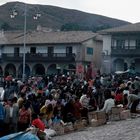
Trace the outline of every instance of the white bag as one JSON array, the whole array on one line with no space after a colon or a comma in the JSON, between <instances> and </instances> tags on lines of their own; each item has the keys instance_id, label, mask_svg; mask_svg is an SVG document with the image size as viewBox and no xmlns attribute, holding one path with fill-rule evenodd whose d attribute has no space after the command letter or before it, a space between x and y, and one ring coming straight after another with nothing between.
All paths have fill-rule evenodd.
<instances>
[{"instance_id":1,"label":"white bag","mask_svg":"<svg viewBox=\"0 0 140 140\"><path fill-rule=\"evenodd\" d=\"M47 134L46 135L51 137L56 135L57 134L55 130L51 129L46 129L43 131Z\"/></svg>"}]
</instances>

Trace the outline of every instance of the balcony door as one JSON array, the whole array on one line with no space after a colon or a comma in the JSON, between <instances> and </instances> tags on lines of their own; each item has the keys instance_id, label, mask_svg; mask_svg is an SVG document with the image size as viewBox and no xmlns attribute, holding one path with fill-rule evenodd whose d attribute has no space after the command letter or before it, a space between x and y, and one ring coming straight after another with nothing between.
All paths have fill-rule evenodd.
<instances>
[{"instance_id":1,"label":"balcony door","mask_svg":"<svg viewBox=\"0 0 140 140\"><path fill-rule=\"evenodd\" d=\"M48 56L53 56L54 51L54 47L48 47Z\"/></svg>"},{"instance_id":2,"label":"balcony door","mask_svg":"<svg viewBox=\"0 0 140 140\"><path fill-rule=\"evenodd\" d=\"M31 55L32 54L36 54L36 47L31 47L30 50Z\"/></svg>"},{"instance_id":3,"label":"balcony door","mask_svg":"<svg viewBox=\"0 0 140 140\"><path fill-rule=\"evenodd\" d=\"M73 55L72 54L72 47L70 46L68 47L66 47L66 52L67 56Z\"/></svg>"},{"instance_id":4,"label":"balcony door","mask_svg":"<svg viewBox=\"0 0 140 140\"><path fill-rule=\"evenodd\" d=\"M15 47L14 50L14 54L15 56L19 56L19 47Z\"/></svg>"}]
</instances>

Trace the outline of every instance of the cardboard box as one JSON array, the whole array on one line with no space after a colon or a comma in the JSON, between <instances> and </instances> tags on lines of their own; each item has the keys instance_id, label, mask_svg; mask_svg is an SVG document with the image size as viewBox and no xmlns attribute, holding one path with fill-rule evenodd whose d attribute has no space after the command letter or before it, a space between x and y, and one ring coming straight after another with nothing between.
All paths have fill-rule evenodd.
<instances>
[{"instance_id":1,"label":"cardboard box","mask_svg":"<svg viewBox=\"0 0 140 140\"><path fill-rule=\"evenodd\" d=\"M92 119L91 122L91 126L93 127L97 127L98 125L98 121L96 119Z\"/></svg>"},{"instance_id":2,"label":"cardboard box","mask_svg":"<svg viewBox=\"0 0 140 140\"><path fill-rule=\"evenodd\" d=\"M138 109L136 110L139 115L140 113L140 109Z\"/></svg>"},{"instance_id":3,"label":"cardboard box","mask_svg":"<svg viewBox=\"0 0 140 140\"><path fill-rule=\"evenodd\" d=\"M123 110L123 108L119 107L112 107L109 117L109 120L113 121L117 121L121 120L121 118L120 114Z\"/></svg>"},{"instance_id":4,"label":"cardboard box","mask_svg":"<svg viewBox=\"0 0 140 140\"><path fill-rule=\"evenodd\" d=\"M63 126L59 124L60 125L55 125L51 128L54 129L56 131L57 135L63 135L64 133L64 127Z\"/></svg>"},{"instance_id":5,"label":"cardboard box","mask_svg":"<svg viewBox=\"0 0 140 140\"><path fill-rule=\"evenodd\" d=\"M91 123L91 120L96 118L95 111L93 112L89 112L88 115L89 123Z\"/></svg>"},{"instance_id":6,"label":"cardboard box","mask_svg":"<svg viewBox=\"0 0 140 140\"><path fill-rule=\"evenodd\" d=\"M78 121L76 121L73 126L74 128L74 130L83 130L85 126L84 125L82 121L80 120Z\"/></svg>"},{"instance_id":7,"label":"cardboard box","mask_svg":"<svg viewBox=\"0 0 140 140\"><path fill-rule=\"evenodd\" d=\"M120 107L112 107L111 112L111 114L119 114L123 109Z\"/></svg>"},{"instance_id":8,"label":"cardboard box","mask_svg":"<svg viewBox=\"0 0 140 140\"><path fill-rule=\"evenodd\" d=\"M88 124L86 119L82 119L84 120L81 120L83 126L86 127Z\"/></svg>"},{"instance_id":9,"label":"cardboard box","mask_svg":"<svg viewBox=\"0 0 140 140\"><path fill-rule=\"evenodd\" d=\"M68 133L74 131L74 128L72 123L69 123L65 125L64 128L64 133Z\"/></svg>"},{"instance_id":10,"label":"cardboard box","mask_svg":"<svg viewBox=\"0 0 140 140\"><path fill-rule=\"evenodd\" d=\"M97 119L95 120L101 119L105 119L106 117L106 115L104 111L96 111L94 112L89 112L89 118L92 119Z\"/></svg>"},{"instance_id":11,"label":"cardboard box","mask_svg":"<svg viewBox=\"0 0 140 140\"><path fill-rule=\"evenodd\" d=\"M123 110L120 114L121 120L123 120L127 119L131 117L130 110Z\"/></svg>"},{"instance_id":12,"label":"cardboard box","mask_svg":"<svg viewBox=\"0 0 140 140\"><path fill-rule=\"evenodd\" d=\"M97 119L92 119L91 122L91 126L94 127L100 126L106 124L106 119L102 119L96 120Z\"/></svg>"}]
</instances>

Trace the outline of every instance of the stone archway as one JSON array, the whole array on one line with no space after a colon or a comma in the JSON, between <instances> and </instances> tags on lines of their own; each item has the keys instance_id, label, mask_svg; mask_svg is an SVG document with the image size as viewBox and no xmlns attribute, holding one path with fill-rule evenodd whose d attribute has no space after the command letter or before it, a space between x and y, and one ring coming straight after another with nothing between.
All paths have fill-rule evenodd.
<instances>
[{"instance_id":1,"label":"stone archway","mask_svg":"<svg viewBox=\"0 0 140 140\"><path fill-rule=\"evenodd\" d=\"M49 75L53 74L57 74L58 72L58 68L57 70L56 64L52 64L48 66L47 73Z\"/></svg>"},{"instance_id":2,"label":"stone archway","mask_svg":"<svg viewBox=\"0 0 140 140\"><path fill-rule=\"evenodd\" d=\"M135 71L139 73L140 73L140 59L135 59Z\"/></svg>"},{"instance_id":3,"label":"stone archway","mask_svg":"<svg viewBox=\"0 0 140 140\"><path fill-rule=\"evenodd\" d=\"M113 64L115 72L116 71L124 71L124 60L122 59L118 59L114 60Z\"/></svg>"},{"instance_id":4,"label":"stone archway","mask_svg":"<svg viewBox=\"0 0 140 140\"><path fill-rule=\"evenodd\" d=\"M73 64L69 64L68 67L68 69L72 70L76 70L76 66Z\"/></svg>"},{"instance_id":5,"label":"stone archway","mask_svg":"<svg viewBox=\"0 0 140 140\"><path fill-rule=\"evenodd\" d=\"M67 74L71 74L70 75L74 73L76 73L76 66L73 64L68 64L67 73Z\"/></svg>"},{"instance_id":6,"label":"stone archway","mask_svg":"<svg viewBox=\"0 0 140 140\"><path fill-rule=\"evenodd\" d=\"M33 75L37 76L38 74L38 76L45 75L45 66L44 68L43 64L38 64L34 65L34 66L32 70Z\"/></svg>"},{"instance_id":7,"label":"stone archway","mask_svg":"<svg viewBox=\"0 0 140 140\"><path fill-rule=\"evenodd\" d=\"M5 66L4 74L5 76L12 75L14 77L16 77L16 68L14 64L10 63Z\"/></svg>"},{"instance_id":8,"label":"stone archway","mask_svg":"<svg viewBox=\"0 0 140 140\"><path fill-rule=\"evenodd\" d=\"M0 76L3 76L3 70L1 66L0 67Z\"/></svg>"},{"instance_id":9,"label":"stone archway","mask_svg":"<svg viewBox=\"0 0 140 140\"><path fill-rule=\"evenodd\" d=\"M31 75L31 71L29 65L27 63L25 66L25 76L26 78L30 76ZM22 78L23 68L23 64L21 64L18 69L18 77L21 78Z\"/></svg>"}]
</instances>

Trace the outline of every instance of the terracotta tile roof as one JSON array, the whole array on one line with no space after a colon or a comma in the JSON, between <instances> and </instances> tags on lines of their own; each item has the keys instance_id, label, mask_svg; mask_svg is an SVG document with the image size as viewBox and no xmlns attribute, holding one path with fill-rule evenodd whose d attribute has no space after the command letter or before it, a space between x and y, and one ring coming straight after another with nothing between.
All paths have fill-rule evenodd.
<instances>
[{"instance_id":1,"label":"terracotta tile roof","mask_svg":"<svg viewBox=\"0 0 140 140\"><path fill-rule=\"evenodd\" d=\"M5 32L1 31L0 36L0 44L9 44L10 42L11 41L20 36L23 36L23 32L19 31L7 31Z\"/></svg>"},{"instance_id":2,"label":"terracotta tile roof","mask_svg":"<svg viewBox=\"0 0 140 140\"><path fill-rule=\"evenodd\" d=\"M118 27L108 29L99 31L98 33L103 34L113 33L124 32L140 32L140 23L136 23L134 24L130 24Z\"/></svg>"},{"instance_id":3,"label":"terracotta tile roof","mask_svg":"<svg viewBox=\"0 0 140 140\"><path fill-rule=\"evenodd\" d=\"M34 31L29 31L26 35L26 44L38 44L42 43L46 44L50 44L67 43L82 43L82 42L90 39L93 38L96 40L96 38L97 34L90 31L76 31L60 32L50 32ZM6 32L5 34L5 38L7 38L6 42L4 43L7 44L23 44L24 36L23 37L23 32Z\"/></svg>"}]
</instances>

